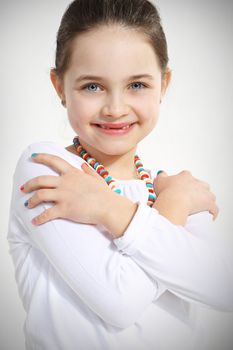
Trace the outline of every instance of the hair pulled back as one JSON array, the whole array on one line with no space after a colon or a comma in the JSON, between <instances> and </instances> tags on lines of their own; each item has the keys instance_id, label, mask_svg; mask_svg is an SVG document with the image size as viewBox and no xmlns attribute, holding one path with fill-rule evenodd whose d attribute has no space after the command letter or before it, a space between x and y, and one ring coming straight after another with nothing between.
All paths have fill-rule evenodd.
<instances>
[{"instance_id":1,"label":"hair pulled back","mask_svg":"<svg viewBox=\"0 0 233 350\"><path fill-rule=\"evenodd\" d=\"M148 0L75 0L69 5L62 18L57 35L57 43L55 65L54 72L62 79L69 65L72 52L72 42L78 35L92 30L103 25L119 24L124 27L134 29L145 35L152 46L155 52L162 74L166 71L168 62L167 44L165 35L162 27L159 13L155 6Z\"/></svg>"}]
</instances>

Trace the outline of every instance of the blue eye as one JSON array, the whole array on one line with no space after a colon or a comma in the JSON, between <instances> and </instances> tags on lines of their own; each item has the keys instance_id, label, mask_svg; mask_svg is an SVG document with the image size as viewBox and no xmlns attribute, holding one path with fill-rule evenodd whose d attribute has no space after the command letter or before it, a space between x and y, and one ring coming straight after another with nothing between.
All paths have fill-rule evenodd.
<instances>
[{"instance_id":1,"label":"blue eye","mask_svg":"<svg viewBox=\"0 0 233 350\"><path fill-rule=\"evenodd\" d=\"M133 84L131 85L136 87L136 89L133 88L133 90L140 90L143 86L144 87L146 86L142 83L140 82L131 83ZM139 88L140 86L141 88Z\"/></svg>"},{"instance_id":2,"label":"blue eye","mask_svg":"<svg viewBox=\"0 0 233 350\"><path fill-rule=\"evenodd\" d=\"M84 89L89 91L92 92L96 92L96 90L97 92L96 87L98 87L98 85L94 83L90 83L92 84L89 84L85 86L84 85Z\"/></svg>"},{"instance_id":3,"label":"blue eye","mask_svg":"<svg viewBox=\"0 0 233 350\"><path fill-rule=\"evenodd\" d=\"M99 91L97 90L99 86L99 85L95 83L91 83L83 87L83 89L88 91L91 92L95 92ZM146 87L143 83L139 82L135 82L131 84L133 90L141 90L141 89Z\"/></svg>"}]
</instances>

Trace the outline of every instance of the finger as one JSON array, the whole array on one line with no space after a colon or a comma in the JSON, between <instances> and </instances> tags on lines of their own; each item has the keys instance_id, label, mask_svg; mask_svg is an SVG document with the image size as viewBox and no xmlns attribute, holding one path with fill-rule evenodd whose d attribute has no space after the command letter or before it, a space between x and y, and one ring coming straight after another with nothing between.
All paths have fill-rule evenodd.
<instances>
[{"instance_id":1,"label":"finger","mask_svg":"<svg viewBox=\"0 0 233 350\"><path fill-rule=\"evenodd\" d=\"M61 175L66 173L70 170L74 168L74 167L62 158L58 156L50 154L44 153L34 153L31 155L31 159L35 162L41 163L47 165L53 169L58 173Z\"/></svg>"},{"instance_id":2,"label":"finger","mask_svg":"<svg viewBox=\"0 0 233 350\"><path fill-rule=\"evenodd\" d=\"M199 179L195 177L193 177L198 183L202 184L202 186L208 190L210 190L210 185L206 182Z\"/></svg>"},{"instance_id":3,"label":"finger","mask_svg":"<svg viewBox=\"0 0 233 350\"><path fill-rule=\"evenodd\" d=\"M165 172L166 171L161 170L160 169L157 173L157 176L155 177L165 177L169 175Z\"/></svg>"},{"instance_id":4,"label":"finger","mask_svg":"<svg viewBox=\"0 0 233 350\"><path fill-rule=\"evenodd\" d=\"M188 170L184 170L182 171L178 174L182 174L188 176L192 176L192 173Z\"/></svg>"},{"instance_id":5,"label":"finger","mask_svg":"<svg viewBox=\"0 0 233 350\"><path fill-rule=\"evenodd\" d=\"M219 208L216 206L218 205L214 205L209 211L213 216L213 220L217 220L216 219L219 213Z\"/></svg>"},{"instance_id":6,"label":"finger","mask_svg":"<svg viewBox=\"0 0 233 350\"><path fill-rule=\"evenodd\" d=\"M210 192L210 196L213 201L215 202L216 201L216 197L214 193L212 192Z\"/></svg>"},{"instance_id":7,"label":"finger","mask_svg":"<svg viewBox=\"0 0 233 350\"><path fill-rule=\"evenodd\" d=\"M157 186L160 179L161 180L163 178L168 177L168 175L165 171L161 170L160 169L157 173L156 177L154 178L153 185L156 196L160 195L159 194L159 190L158 192Z\"/></svg>"},{"instance_id":8,"label":"finger","mask_svg":"<svg viewBox=\"0 0 233 350\"><path fill-rule=\"evenodd\" d=\"M50 176L44 175L46 176L39 176L32 179L28 181L22 186L21 190L26 193L27 193L31 192L40 188L57 188L60 183L60 176Z\"/></svg>"},{"instance_id":9,"label":"finger","mask_svg":"<svg viewBox=\"0 0 233 350\"><path fill-rule=\"evenodd\" d=\"M210 186L207 182L201 181L204 188L207 188L205 189L210 190Z\"/></svg>"},{"instance_id":10,"label":"finger","mask_svg":"<svg viewBox=\"0 0 233 350\"><path fill-rule=\"evenodd\" d=\"M42 189L35 192L34 195L25 202L25 206L29 208L30 209L35 207L41 203L44 202L57 202L59 198L58 199L58 194L56 190L52 189Z\"/></svg>"},{"instance_id":11,"label":"finger","mask_svg":"<svg viewBox=\"0 0 233 350\"><path fill-rule=\"evenodd\" d=\"M47 209L38 216L32 219L32 224L36 225L40 225L47 222L61 217L60 215L59 206L56 205L52 207L48 209Z\"/></svg>"}]
</instances>

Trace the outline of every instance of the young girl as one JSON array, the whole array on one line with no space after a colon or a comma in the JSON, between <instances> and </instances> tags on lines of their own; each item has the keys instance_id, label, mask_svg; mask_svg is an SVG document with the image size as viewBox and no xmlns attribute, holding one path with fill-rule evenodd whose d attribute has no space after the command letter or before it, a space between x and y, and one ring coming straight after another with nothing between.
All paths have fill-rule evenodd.
<instances>
[{"instance_id":1,"label":"young girl","mask_svg":"<svg viewBox=\"0 0 233 350\"><path fill-rule=\"evenodd\" d=\"M166 40L156 8L148 0L75 0L70 5L63 16L57 37L56 66L51 71L51 80L67 112L70 123L76 135L71 145L65 148L52 142L40 142L29 145L20 157L15 171L9 223L8 241L15 266L19 293L27 314L24 329L27 349L62 350L120 349L124 350L191 349L195 344L197 325L195 313L199 305L225 311L233 309L232 291L233 287L225 258L211 236L212 219L218 214L215 198L208 184L195 178L188 170L172 176L160 171L144 169L143 164L136 152L138 143L152 131L157 122L160 105L170 81Z\"/></svg>"}]
</instances>

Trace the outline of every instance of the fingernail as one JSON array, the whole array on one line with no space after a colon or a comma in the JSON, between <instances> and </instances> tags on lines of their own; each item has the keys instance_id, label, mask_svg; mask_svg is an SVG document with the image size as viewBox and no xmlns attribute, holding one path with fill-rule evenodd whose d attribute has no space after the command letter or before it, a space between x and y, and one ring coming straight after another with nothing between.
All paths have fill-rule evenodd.
<instances>
[{"instance_id":1,"label":"fingernail","mask_svg":"<svg viewBox=\"0 0 233 350\"><path fill-rule=\"evenodd\" d=\"M38 153L33 153L32 152L31 157L35 157L38 156Z\"/></svg>"},{"instance_id":2,"label":"fingernail","mask_svg":"<svg viewBox=\"0 0 233 350\"><path fill-rule=\"evenodd\" d=\"M162 170L160 170L157 172L157 176L158 175L164 171Z\"/></svg>"},{"instance_id":3,"label":"fingernail","mask_svg":"<svg viewBox=\"0 0 233 350\"><path fill-rule=\"evenodd\" d=\"M26 200L24 204L25 207L28 207L28 200Z\"/></svg>"},{"instance_id":4,"label":"fingernail","mask_svg":"<svg viewBox=\"0 0 233 350\"><path fill-rule=\"evenodd\" d=\"M20 189L22 192L24 190L24 186L21 186Z\"/></svg>"}]
</instances>

